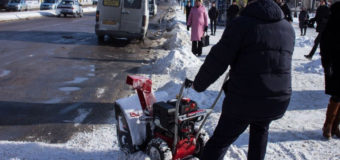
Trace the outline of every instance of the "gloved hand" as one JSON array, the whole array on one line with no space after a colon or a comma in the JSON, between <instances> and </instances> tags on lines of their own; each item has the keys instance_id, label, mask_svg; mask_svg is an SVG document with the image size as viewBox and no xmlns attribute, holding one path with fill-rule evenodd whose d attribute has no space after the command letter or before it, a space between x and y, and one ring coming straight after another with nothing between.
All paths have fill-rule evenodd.
<instances>
[{"instance_id":1,"label":"gloved hand","mask_svg":"<svg viewBox=\"0 0 340 160\"><path fill-rule=\"evenodd\" d=\"M209 31L208 30L208 26L205 26L204 31L205 32Z\"/></svg>"},{"instance_id":2,"label":"gloved hand","mask_svg":"<svg viewBox=\"0 0 340 160\"><path fill-rule=\"evenodd\" d=\"M187 31L189 31L190 26L188 24L187 27Z\"/></svg>"},{"instance_id":3,"label":"gloved hand","mask_svg":"<svg viewBox=\"0 0 340 160\"><path fill-rule=\"evenodd\" d=\"M193 81L189 80L190 79L185 79L184 85L186 89L187 88L188 88L192 86L193 85Z\"/></svg>"}]
</instances>

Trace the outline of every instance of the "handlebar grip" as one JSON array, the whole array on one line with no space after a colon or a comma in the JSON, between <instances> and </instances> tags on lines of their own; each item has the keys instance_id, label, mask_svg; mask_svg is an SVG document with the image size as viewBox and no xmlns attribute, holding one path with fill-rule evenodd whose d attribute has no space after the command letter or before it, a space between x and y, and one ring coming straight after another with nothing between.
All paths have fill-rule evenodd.
<instances>
[{"instance_id":1,"label":"handlebar grip","mask_svg":"<svg viewBox=\"0 0 340 160\"><path fill-rule=\"evenodd\" d=\"M193 81L186 78L184 84L185 88L189 88L193 85Z\"/></svg>"}]
</instances>

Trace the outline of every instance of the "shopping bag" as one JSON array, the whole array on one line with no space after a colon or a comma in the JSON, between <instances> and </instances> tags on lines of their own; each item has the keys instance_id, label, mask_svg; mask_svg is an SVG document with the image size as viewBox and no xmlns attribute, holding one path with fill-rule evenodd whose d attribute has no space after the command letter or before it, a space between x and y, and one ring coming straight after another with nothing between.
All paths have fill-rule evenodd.
<instances>
[{"instance_id":1,"label":"shopping bag","mask_svg":"<svg viewBox=\"0 0 340 160\"><path fill-rule=\"evenodd\" d=\"M207 33L206 31L205 33L201 39L203 46L204 47L211 45L210 44L209 38L210 38L208 34Z\"/></svg>"}]
</instances>

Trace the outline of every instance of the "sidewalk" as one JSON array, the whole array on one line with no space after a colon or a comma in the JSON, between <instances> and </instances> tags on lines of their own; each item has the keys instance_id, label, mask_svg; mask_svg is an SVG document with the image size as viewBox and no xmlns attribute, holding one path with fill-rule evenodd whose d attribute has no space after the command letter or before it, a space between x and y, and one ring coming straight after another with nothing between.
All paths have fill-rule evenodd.
<instances>
[{"instance_id":1,"label":"sidewalk","mask_svg":"<svg viewBox=\"0 0 340 160\"><path fill-rule=\"evenodd\" d=\"M6 21L19 20L34 18L45 17L51 17L56 16L56 11L54 10L38 10L36 11L18 12L4 12L0 13L0 22ZM96 11L96 7L85 7L87 8L83 8L83 12L85 13L94 12Z\"/></svg>"}]
</instances>

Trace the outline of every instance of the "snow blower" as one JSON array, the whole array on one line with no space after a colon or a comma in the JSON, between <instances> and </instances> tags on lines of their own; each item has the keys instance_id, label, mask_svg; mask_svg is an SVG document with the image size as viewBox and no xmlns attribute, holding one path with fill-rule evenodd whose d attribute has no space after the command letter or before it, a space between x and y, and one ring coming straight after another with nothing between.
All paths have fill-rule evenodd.
<instances>
[{"instance_id":1,"label":"snow blower","mask_svg":"<svg viewBox=\"0 0 340 160\"><path fill-rule=\"evenodd\" d=\"M222 89L220 91L212 106L208 109L200 109L195 101L188 98L183 97L184 90L190 88L193 82L187 79L182 84L179 94L175 99L165 100L167 93L163 92L157 92L153 96L152 89L152 82L150 79L139 76L128 76L126 82L127 84L132 86L136 90L137 95L126 98L120 99L115 102L115 115L117 122L117 137L120 149L127 153L132 153L138 151L146 151L152 160L171 160L188 159L194 157L199 157L208 138L207 133L202 128L221 95ZM155 101L157 97L158 102ZM202 123L198 125L200 121Z\"/></svg>"}]
</instances>

